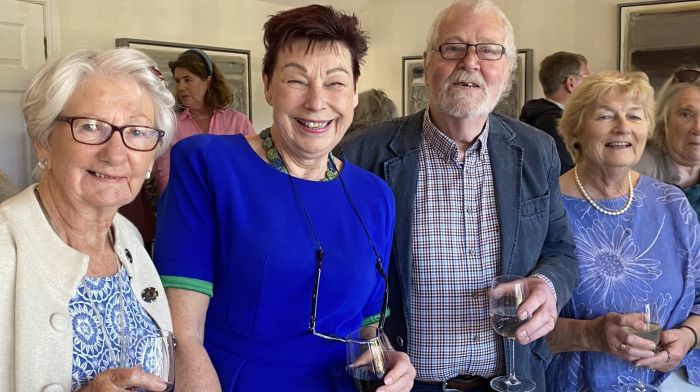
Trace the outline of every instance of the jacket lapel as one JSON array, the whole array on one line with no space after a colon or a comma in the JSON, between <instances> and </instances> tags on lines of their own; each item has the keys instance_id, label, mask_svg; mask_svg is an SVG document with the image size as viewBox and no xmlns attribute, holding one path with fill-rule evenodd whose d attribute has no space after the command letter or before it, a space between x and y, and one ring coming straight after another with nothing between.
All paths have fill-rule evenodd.
<instances>
[{"instance_id":1,"label":"jacket lapel","mask_svg":"<svg viewBox=\"0 0 700 392\"><path fill-rule=\"evenodd\" d=\"M512 267L515 248L517 244L517 237L520 214L520 201L522 174L522 166L523 152L521 147L512 142L516 134L496 117L490 115L488 146L491 163L501 236L501 267L500 274L509 274Z\"/></svg>"}]
</instances>

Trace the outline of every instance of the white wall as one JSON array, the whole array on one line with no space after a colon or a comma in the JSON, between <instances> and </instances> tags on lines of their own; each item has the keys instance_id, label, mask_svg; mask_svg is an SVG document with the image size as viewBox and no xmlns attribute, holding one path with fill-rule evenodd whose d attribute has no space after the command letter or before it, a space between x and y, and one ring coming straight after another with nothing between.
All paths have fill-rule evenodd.
<instances>
[{"instance_id":1,"label":"white wall","mask_svg":"<svg viewBox=\"0 0 700 392\"><path fill-rule=\"evenodd\" d=\"M270 125L271 112L262 93L262 80L260 74L263 51L262 38L262 25L269 16L287 7L255 0L146 0L63 0L60 7L61 19L61 53L80 48L113 48L115 38L131 38L244 49L251 50L252 102L254 125L258 131Z\"/></svg>"},{"instance_id":2,"label":"white wall","mask_svg":"<svg viewBox=\"0 0 700 392\"><path fill-rule=\"evenodd\" d=\"M533 65L534 97L542 97L542 90L537 77L540 61L549 54L561 50L581 53L587 57L591 72L617 68L617 4L637 1L633 0L493 0L506 13L514 27L517 47L534 49ZM452 0L382 0L373 2L360 12L364 27L370 32L372 39L370 52L361 83L361 90L372 88L382 88L401 108L401 56L420 55L425 49L427 32L434 17L441 9L451 4Z\"/></svg>"},{"instance_id":3,"label":"white wall","mask_svg":"<svg viewBox=\"0 0 700 392\"><path fill-rule=\"evenodd\" d=\"M253 124L258 131L270 125L271 112L263 97L260 73L263 52L262 39L262 25L269 15L292 6L304 4L303 0L149 0L62 0L61 7L61 52L84 47L107 48L114 46L114 39L120 37L167 41L246 49L252 53ZM564 50L582 53L588 58L591 72L616 67L617 37L617 3L637 0L494 0L508 16L514 26L517 46L534 50L534 96L541 96L541 88L537 80L538 64L547 55L555 51ZM450 4L452 0L378 0L366 1L330 0L323 3L335 4L339 8L357 13L371 37L370 48L360 83L360 90L375 88L383 89L401 107L401 56L423 53L429 25L439 10Z\"/></svg>"}]
</instances>

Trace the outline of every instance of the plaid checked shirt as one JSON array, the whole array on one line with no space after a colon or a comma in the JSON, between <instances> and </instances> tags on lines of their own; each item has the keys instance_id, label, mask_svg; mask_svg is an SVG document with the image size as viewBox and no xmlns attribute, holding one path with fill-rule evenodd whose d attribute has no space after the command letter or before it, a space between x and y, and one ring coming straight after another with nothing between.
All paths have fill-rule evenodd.
<instances>
[{"instance_id":1,"label":"plaid checked shirt","mask_svg":"<svg viewBox=\"0 0 700 392\"><path fill-rule=\"evenodd\" d=\"M469 374L488 377L505 373L502 339L492 329L489 322L487 290L493 277L498 274L501 254L498 215L489 155L487 147L488 124L475 142L466 152L463 163L459 161L457 145L431 123L427 109L423 121L423 134L420 146L418 181L413 226L411 314L408 352L417 372L417 379L423 381L443 381L459 375Z\"/></svg>"}]
</instances>

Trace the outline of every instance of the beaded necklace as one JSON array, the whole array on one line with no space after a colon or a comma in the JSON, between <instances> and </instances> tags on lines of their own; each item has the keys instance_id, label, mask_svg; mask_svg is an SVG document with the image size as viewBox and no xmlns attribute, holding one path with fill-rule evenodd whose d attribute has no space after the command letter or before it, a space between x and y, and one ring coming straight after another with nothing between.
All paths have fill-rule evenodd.
<instances>
[{"instance_id":1,"label":"beaded necklace","mask_svg":"<svg viewBox=\"0 0 700 392\"><path fill-rule=\"evenodd\" d=\"M281 172L288 174L289 173L283 161L279 152L276 148L271 136L270 127L260 132L260 137L262 140L262 145L265 151L265 155L270 165ZM333 156L331 152L328 155L327 169L324 177L322 181L328 181L333 180L338 177L338 171L333 161Z\"/></svg>"},{"instance_id":2,"label":"beaded necklace","mask_svg":"<svg viewBox=\"0 0 700 392\"><path fill-rule=\"evenodd\" d=\"M574 166L574 175L576 183L579 189L589 203L598 211L602 213L607 215L614 216L620 215L626 212L631 206L633 200L634 194L634 189L632 183L631 175L631 171L628 172L629 194L628 198L624 205L621 209L617 210L612 210L600 205L593 200L588 193L584 188L580 180L578 175L577 166Z\"/></svg>"}]
</instances>

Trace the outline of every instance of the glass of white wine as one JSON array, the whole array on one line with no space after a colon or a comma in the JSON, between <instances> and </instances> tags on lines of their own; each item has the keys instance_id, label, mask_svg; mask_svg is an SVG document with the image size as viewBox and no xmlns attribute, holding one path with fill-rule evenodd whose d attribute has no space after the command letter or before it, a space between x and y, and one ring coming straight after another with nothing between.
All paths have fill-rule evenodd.
<instances>
[{"instance_id":1,"label":"glass of white wine","mask_svg":"<svg viewBox=\"0 0 700 392\"><path fill-rule=\"evenodd\" d=\"M134 365L141 365L144 371L159 376L167 385L165 391L169 392L174 390L175 368L175 342L172 332L165 330L161 330L156 333L140 338L136 343L134 352L135 356L132 360ZM134 392L146 392L141 388L135 388Z\"/></svg>"},{"instance_id":2,"label":"glass of white wine","mask_svg":"<svg viewBox=\"0 0 700 392\"><path fill-rule=\"evenodd\" d=\"M643 315L644 321L644 326L641 330L630 327L623 327L624 330L629 333L651 341L655 343L658 346L660 340L661 328L661 324L658 315L657 305L653 303L642 304L640 313ZM629 392L657 392L660 390L652 385L645 383L648 375L648 369L640 366L640 377L635 385L630 386L628 389Z\"/></svg>"},{"instance_id":3,"label":"glass of white wine","mask_svg":"<svg viewBox=\"0 0 700 392\"><path fill-rule=\"evenodd\" d=\"M516 330L528 320L519 320L517 314L518 308L529 295L528 285L524 277L512 275L496 276L492 281L489 300L489 314L492 327L498 334L507 338L509 347L508 351L510 359L510 367L508 376L501 376L493 379L490 384L492 388L498 391L519 392L526 392L533 391L536 386L535 382L529 379L516 377L514 356Z\"/></svg>"}]
</instances>

